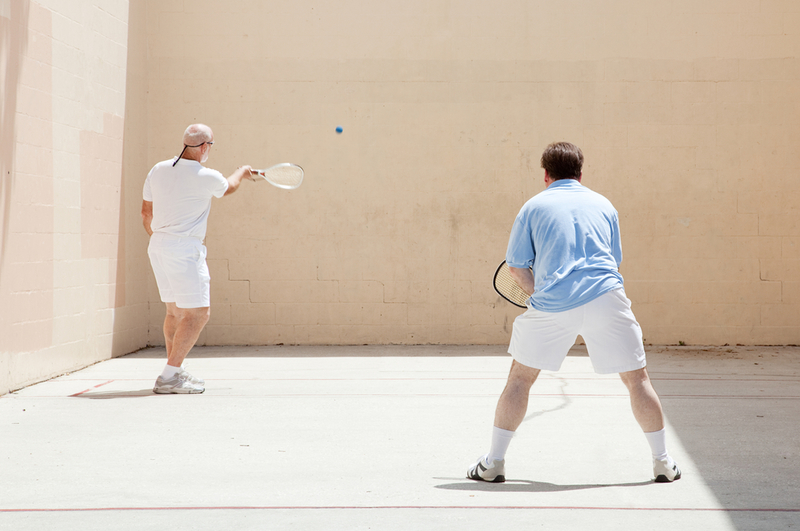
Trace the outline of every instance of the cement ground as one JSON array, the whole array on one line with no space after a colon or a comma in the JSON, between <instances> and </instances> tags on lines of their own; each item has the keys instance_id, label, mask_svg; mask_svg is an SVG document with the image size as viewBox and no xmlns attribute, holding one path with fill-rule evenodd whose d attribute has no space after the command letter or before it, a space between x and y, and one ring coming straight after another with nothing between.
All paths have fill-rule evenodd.
<instances>
[{"instance_id":1,"label":"cement ground","mask_svg":"<svg viewBox=\"0 0 800 531\"><path fill-rule=\"evenodd\" d=\"M256 529L341 530L424 530L512 528L569 530L672 529L713 531L800 529L800 347L649 347L649 370L667 412L670 451L680 464L685 477L672 484L653 484L649 449L630 412L626 391L617 377L595 375L583 349L576 347L558 373L543 373L533 390L528 414L507 455L507 483L494 485L465 480L465 468L488 449L493 411L511 362L503 346L477 347L199 347L192 352L186 367L207 381L204 395L156 395L150 390L164 363L164 349L153 348L109 361L0 397L0 530Z\"/></svg>"}]
</instances>

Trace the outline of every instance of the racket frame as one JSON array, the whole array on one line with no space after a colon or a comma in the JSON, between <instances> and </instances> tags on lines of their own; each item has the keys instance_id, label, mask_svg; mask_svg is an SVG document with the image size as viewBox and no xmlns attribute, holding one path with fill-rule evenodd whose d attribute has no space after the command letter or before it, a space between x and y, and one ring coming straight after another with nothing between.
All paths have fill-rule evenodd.
<instances>
[{"instance_id":1,"label":"racket frame","mask_svg":"<svg viewBox=\"0 0 800 531\"><path fill-rule=\"evenodd\" d=\"M497 268L494 274L492 283L495 291L504 299L514 305L520 308L527 308L527 305L515 301L510 298L499 289L497 283L497 279L504 267L509 268L504 259ZM520 291L525 292L520 287ZM511 280L515 282L512 276ZM530 298L530 295L527 296Z\"/></svg>"},{"instance_id":2,"label":"racket frame","mask_svg":"<svg viewBox=\"0 0 800 531\"><path fill-rule=\"evenodd\" d=\"M279 188L289 190L297 189L302 184L304 176L304 171L302 167L293 163L279 163L268 168L262 169L254 169L255 175L266 181L272 185ZM280 167L288 167L297 168L301 171L300 181L295 185L288 185L274 182L265 175L272 170Z\"/></svg>"}]
</instances>

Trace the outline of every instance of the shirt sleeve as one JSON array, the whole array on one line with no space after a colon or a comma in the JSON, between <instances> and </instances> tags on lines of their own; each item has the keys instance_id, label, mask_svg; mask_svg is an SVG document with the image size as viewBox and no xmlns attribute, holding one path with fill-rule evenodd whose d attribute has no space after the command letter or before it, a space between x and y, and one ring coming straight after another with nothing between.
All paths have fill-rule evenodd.
<instances>
[{"instance_id":1,"label":"shirt sleeve","mask_svg":"<svg viewBox=\"0 0 800 531\"><path fill-rule=\"evenodd\" d=\"M516 218L510 235L506 256L506 261L509 266L522 269L526 269L532 266L536 256L532 238L532 233L527 215L522 210Z\"/></svg>"},{"instance_id":2,"label":"shirt sleeve","mask_svg":"<svg viewBox=\"0 0 800 531\"><path fill-rule=\"evenodd\" d=\"M228 190L229 184L227 180L220 172L214 170L214 178L212 182L212 187L210 191L214 197L219 198L223 197Z\"/></svg>"}]
</instances>

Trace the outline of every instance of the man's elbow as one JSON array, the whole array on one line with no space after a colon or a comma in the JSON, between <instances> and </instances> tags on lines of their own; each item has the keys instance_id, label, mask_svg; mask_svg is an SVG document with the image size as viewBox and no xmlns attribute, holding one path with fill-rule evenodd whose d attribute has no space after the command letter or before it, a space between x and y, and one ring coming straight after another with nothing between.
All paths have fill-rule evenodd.
<instances>
[{"instance_id":1,"label":"man's elbow","mask_svg":"<svg viewBox=\"0 0 800 531\"><path fill-rule=\"evenodd\" d=\"M517 268L509 267L509 271L512 278L521 288L527 292L532 292L534 279L532 271L529 269Z\"/></svg>"}]
</instances>

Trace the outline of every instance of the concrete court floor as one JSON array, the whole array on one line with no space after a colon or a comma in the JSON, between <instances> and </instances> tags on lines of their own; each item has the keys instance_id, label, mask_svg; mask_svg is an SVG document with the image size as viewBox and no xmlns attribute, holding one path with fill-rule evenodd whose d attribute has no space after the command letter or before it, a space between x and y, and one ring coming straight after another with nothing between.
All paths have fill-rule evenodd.
<instances>
[{"instance_id":1,"label":"concrete court floor","mask_svg":"<svg viewBox=\"0 0 800 531\"><path fill-rule=\"evenodd\" d=\"M508 451L506 484L477 483L464 478L465 468L488 448L493 411L510 363L503 346L284 347L196 347L186 364L192 372L208 381L203 395L154 395L151 388L164 363L164 348L150 348L0 397L0 530L230 529L419 530L511 528L570 530L678 529L711 531L800 529L800 348L786 347L649 347L649 369L668 415L669 447L685 476L673 484L653 484L649 450L630 412L626 391L617 377L594 375L584 349L575 347L559 373L543 373L532 392L528 415Z\"/></svg>"}]
</instances>

